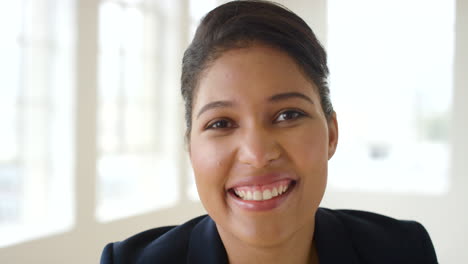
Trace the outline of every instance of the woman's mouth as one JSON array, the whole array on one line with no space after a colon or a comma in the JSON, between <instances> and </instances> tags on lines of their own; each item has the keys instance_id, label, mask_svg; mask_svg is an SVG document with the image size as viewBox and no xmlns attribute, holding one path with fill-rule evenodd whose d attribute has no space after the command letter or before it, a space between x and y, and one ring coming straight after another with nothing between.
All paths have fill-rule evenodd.
<instances>
[{"instance_id":1,"label":"woman's mouth","mask_svg":"<svg viewBox=\"0 0 468 264\"><path fill-rule=\"evenodd\" d=\"M269 200L282 195L295 183L291 180L282 180L266 185L258 186L260 185L252 186L244 186L233 188L231 189L237 197L243 200L248 201L264 201Z\"/></svg>"},{"instance_id":2,"label":"woman's mouth","mask_svg":"<svg viewBox=\"0 0 468 264\"><path fill-rule=\"evenodd\" d=\"M281 180L271 183L263 185L251 185L239 186L229 189L228 192L229 196L233 198L234 203L245 209L249 210L258 211L270 210L280 205L287 198L288 194L292 192L297 183L295 180L285 179L286 180Z\"/></svg>"}]
</instances>

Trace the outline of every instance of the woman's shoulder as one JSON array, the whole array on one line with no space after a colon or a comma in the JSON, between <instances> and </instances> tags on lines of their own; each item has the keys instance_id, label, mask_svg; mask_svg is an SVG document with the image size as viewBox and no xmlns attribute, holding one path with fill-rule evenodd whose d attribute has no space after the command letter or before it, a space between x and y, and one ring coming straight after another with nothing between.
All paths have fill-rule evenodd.
<instances>
[{"instance_id":1,"label":"woman's shoulder","mask_svg":"<svg viewBox=\"0 0 468 264\"><path fill-rule=\"evenodd\" d=\"M344 247L352 248L356 259L369 263L437 263L434 248L429 235L425 228L419 223L415 221L405 220L400 220L379 214L364 211L354 210L333 210L324 208L320 208L317 213L316 220L316 239L327 242L324 236L332 234L338 239L342 241L341 246ZM322 248L326 251L331 246L329 245Z\"/></svg>"},{"instance_id":2,"label":"woman's shoulder","mask_svg":"<svg viewBox=\"0 0 468 264\"><path fill-rule=\"evenodd\" d=\"M101 258L101 264L136 263L151 263L144 260L146 259L156 259L164 263L185 263L188 252L188 247L192 231L198 224L204 220L206 221L208 217L205 215L193 219L179 226L168 226L151 229L132 236L122 241L107 244L102 253Z\"/></svg>"},{"instance_id":3,"label":"woman's shoulder","mask_svg":"<svg viewBox=\"0 0 468 264\"><path fill-rule=\"evenodd\" d=\"M367 231L372 230L381 235L387 233L396 235L399 234L405 234L409 231L416 230L425 230L421 224L412 220L401 220L380 214L372 212L358 210L342 209L335 210L323 208L320 208L318 213L326 214L339 220L344 225L349 228L349 231Z\"/></svg>"}]
</instances>

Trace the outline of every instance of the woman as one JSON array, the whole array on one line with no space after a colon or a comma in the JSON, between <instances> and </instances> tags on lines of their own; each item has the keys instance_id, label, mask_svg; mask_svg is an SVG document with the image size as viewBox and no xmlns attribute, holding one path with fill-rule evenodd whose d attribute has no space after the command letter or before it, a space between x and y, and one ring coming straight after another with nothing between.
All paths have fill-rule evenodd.
<instances>
[{"instance_id":1,"label":"woman","mask_svg":"<svg viewBox=\"0 0 468 264\"><path fill-rule=\"evenodd\" d=\"M328 161L334 154L338 139L337 119L330 100L327 82L328 71L325 52L311 30L301 18L279 5L262 1L235 1L223 5L208 13L198 28L193 41L184 54L182 76L182 92L185 102L189 153L194 171L199 195L208 215L196 218L180 226L158 228L141 233L124 241L106 245L100 263L351 263L438 263L429 235L420 224L410 221L400 221L372 213L347 210L330 210L319 207L326 186Z\"/></svg>"}]
</instances>

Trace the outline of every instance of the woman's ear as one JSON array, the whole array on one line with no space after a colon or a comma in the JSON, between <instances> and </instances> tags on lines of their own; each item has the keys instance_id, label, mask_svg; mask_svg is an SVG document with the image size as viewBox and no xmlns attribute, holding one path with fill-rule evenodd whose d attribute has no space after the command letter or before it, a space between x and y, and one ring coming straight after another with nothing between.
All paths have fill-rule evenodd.
<instances>
[{"instance_id":1,"label":"woman's ear","mask_svg":"<svg viewBox=\"0 0 468 264\"><path fill-rule=\"evenodd\" d=\"M336 114L336 112L333 112L332 115L328 121L328 159L330 160L333 156L336 150L338 141L338 124Z\"/></svg>"}]
</instances>

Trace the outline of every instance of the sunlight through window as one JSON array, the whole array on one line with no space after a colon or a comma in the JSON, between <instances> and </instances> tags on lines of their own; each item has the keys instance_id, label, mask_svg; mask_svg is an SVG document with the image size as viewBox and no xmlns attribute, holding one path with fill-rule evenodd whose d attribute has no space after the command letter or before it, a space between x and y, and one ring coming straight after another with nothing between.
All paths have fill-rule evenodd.
<instances>
[{"instance_id":1,"label":"sunlight through window","mask_svg":"<svg viewBox=\"0 0 468 264\"><path fill-rule=\"evenodd\" d=\"M178 87L173 87L170 79L172 75L170 66L174 47L177 47L175 37L177 33L173 28L174 13L177 9L175 2L157 1L102 1L100 7L100 38L98 141L99 156L98 163L98 199L97 218L102 221L111 220L173 205L178 200L178 168L175 148L178 134L174 132L175 122L179 121L174 116L174 107L177 102L167 95L178 94Z\"/></svg>"},{"instance_id":2,"label":"sunlight through window","mask_svg":"<svg viewBox=\"0 0 468 264\"><path fill-rule=\"evenodd\" d=\"M29 0L27 1L11 1L0 9L1 24L0 45L0 72L0 155L0 234L0 246L8 245L26 240L69 229L73 223L72 184L73 154L73 126L72 111L74 32L74 1L70 0L53 1Z\"/></svg>"},{"instance_id":3,"label":"sunlight through window","mask_svg":"<svg viewBox=\"0 0 468 264\"><path fill-rule=\"evenodd\" d=\"M352 190L394 192L445 193L449 187L449 160L450 141L449 132L453 78L452 74L454 45L454 1L437 0L427 1L419 0L375 1L367 0L351 1L329 0L328 5L328 50L331 75L330 82L332 97L337 112L341 132L338 151L330 164L330 187L342 190Z\"/></svg>"}]
</instances>

